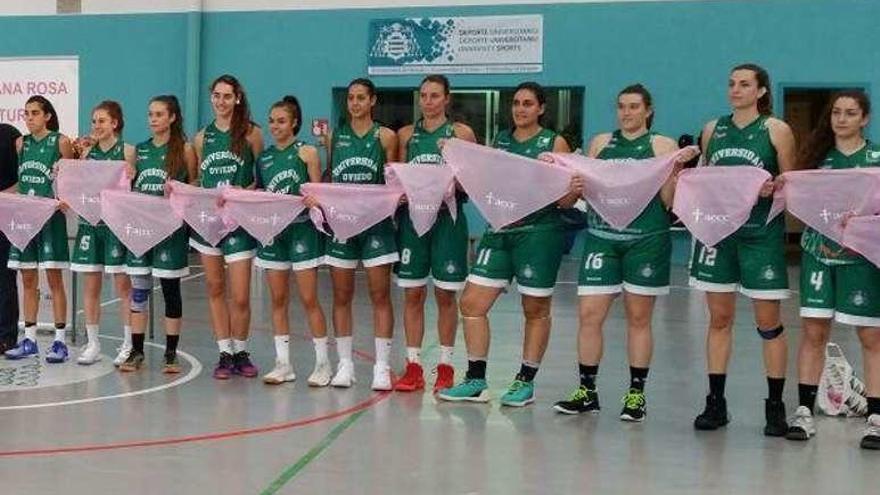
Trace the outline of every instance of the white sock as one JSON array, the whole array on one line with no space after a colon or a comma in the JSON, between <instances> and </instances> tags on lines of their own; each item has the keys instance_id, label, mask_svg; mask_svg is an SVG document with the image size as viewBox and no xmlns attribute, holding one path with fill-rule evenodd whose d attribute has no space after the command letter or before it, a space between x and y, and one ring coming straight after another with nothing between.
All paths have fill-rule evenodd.
<instances>
[{"instance_id":1,"label":"white sock","mask_svg":"<svg viewBox=\"0 0 880 495\"><path fill-rule=\"evenodd\" d=\"M289 345L290 339L289 335L274 335L274 340L276 355L276 361L281 364L290 365L289 350Z\"/></svg>"},{"instance_id":2,"label":"white sock","mask_svg":"<svg viewBox=\"0 0 880 495\"><path fill-rule=\"evenodd\" d=\"M99 325L92 325L86 324L87 342L88 346L95 346L99 345L98 337L99 333Z\"/></svg>"},{"instance_id":3,"label":"white sock","mask_svg":"<svg viewBox=\"0 0 880 495\"><path fill-rule=\"evenodd\" d=\"M387 338L383 338L375 337L375 345L376 363L377 365L381 364L386 365L389 363L390 354L392 345L392 339Z\"/></svg>"},{"instance_id":4,"label":"white sock","mask_svg":"<svg viewBox=\"0 0 880 495\"><path fill-rule=\"evenodd\" d=\"M130 325L124 325L123 330L124 330L123 343L123 347L132 347L132 329Z\"/></svg>"},{"instance_id":5,"label":"white sock","mask_svg":"<svg viewBox=\"0 0 880 495\"><path fill-rule=\"evenodd\" d=\"M56 328L55 331L55 341L64 342L65 342L66 332L66 326L62 328Z\"/></svg>"},{"instance_id":6,"label":"white sock","mask_svg":"<svg viewBox=\"0 0 880 495\"><path fill-rule=\"evenodd\" d=\"M351 335L346 337L337 337L335 338L338 356L340 361L352 361L352 339Z\"/></svg>"},{"instance_id":7,"label":"white sock","mask_svg":"<svg viewBox=\"0 0 880 495\"><path fill-rule=\"evenodd\" d=\"M413 363L420 364L420 348L416 347L406 347L407 356L407 360Z\"/></svg>"},{"instance_id":8,"label":"white sock","mask_svg":"<svg viewBox=\"0 0 880 495\"><path fill-rule=\"evenodd\" d=\"M312 338L314 344L315 350L316 363L326 363L329 361L328 354L328 337L323 337L321 338Z\"/></svg>"},{"instance_id":9,"label":"white sock","mask_svg":"<svg viewBox=\"0 0 880 495\"><path fill-rule=\"evenodd\" d=\"M216 341L220 352L223 353L233 354L233 348L231 339L221 339Z\"/></svg>"},{"instance_id":10,"label":"white sock","mask_svg":"<svg viewBox=\"0 0 880 495\"><path fill-rule=\"evenodd\" d=\"M239 340L235 339L231 342L233 342L233 346L235 353L238 353L243 351L247 351L247 341L245 340Z\"/></svg>"},{"instance_id":11,"label":"white sock","mask_svg":"<svg viewBox=\"0 0 880 495\"><path fill-rule=\"evenodd\" d=\"M454 347L450 346L444 346L440 345L440 356L439 363L444 364L451 365L454 351Z\"/></svg>"},{"instance_id":12,"label":"white sock","mask_svg":"<svg viewBox=\"0 0 880 495\"><path fill-rule=\"evenodd\" d=\"M34 342L36 342L37 329L36 325L33 325L29 326L25 326L25 338L26 338Z\"/></svg>"}]
</instances>

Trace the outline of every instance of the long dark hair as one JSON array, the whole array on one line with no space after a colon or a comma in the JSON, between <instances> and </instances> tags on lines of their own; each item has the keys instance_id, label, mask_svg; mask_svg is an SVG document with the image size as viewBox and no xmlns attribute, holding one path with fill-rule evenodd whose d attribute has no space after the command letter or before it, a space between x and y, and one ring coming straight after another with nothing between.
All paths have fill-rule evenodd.
<instances>
[{"instance_id":1,"label":"long dark hair","mask_svg":"<svg viewBox=\"0 0 880 495\"><path fill-rule=\"evenodd\" d=\"M165 168L169 178L173 179L177 178L180 171L185 168L185 152L186 136L183 129L183 117L177 97L173 95L160 95L152 98L151 102L158 102L164 104L170 116L175 117L170 126L170 136L167 146L167 151L165 157Z\"/></svg>"},{"instance_id":2,"label":"long dark hair","mask_svg":"<svg viewBox=\"0 0 880 495\"><path fill-rule=\"evenodd\" d=\"M235 77L229 74L224 74L214 80L210 88L212 92L218 84L223 83L230 85L233 89L236 100L233 111L230 127L230 134L231 140L230 151L234 154L242 157L245 149L248 145L247 140L247 135L255 124L252 121L249 105L244 87Z\"/></svg>"},{"instance_id":3,"label":"long dark hair","mask_svg":"<svg viewBox=\"0 0 880 495\"><path fill-rule=\"evenodd\" d=\"M121 105L117 102L112 100L104 100L94 107L93 113L99 110L106 111L111 118L117 122L117 126L114 133L118 136L121 135L124 125L123 113Z\"/></svg>"},{"instance_id":4,"label":"long dark hair","mask_svg":"<svg viewBox=\"0 0 880 495\"><path fill-rule=\"evenodd\" d=\"M43 112L51 115L46 125L48 130L58 132L60 127L57 113L51 102L42 95L33 95L26 101L26 105L28 104L35 103L39 104Z\"/></svg>"},{"instance_id":5,"label":"long dark hair","mask_svg":"<svg viewBox=\"0 0 880 495\"><path fill-rule=\"evenodd\" d=\"M835 145L835 136L831 124L831 116L834 104L841 98L850 98L856 101L864 116L870 115L871 111L870 99L864 91L856 89L850 89L835 92L824 109L815 129L811 133L806 144L802 149L797 163L801 168L814 169L820 164Z\"/></svg>"},{"instance_id":6,"label":"long dark hair","mask_svg":"<svg viewBox=\"0 0 880 495\"><path fill-rule=\"evenodd\" d=\"M651 129L654 117L653 105L652 100L652 96L648 89L638 82L637 84L630 85L621 90L618 94L618 98L625 94L636 94L641 96L646 109L650 110L651 114L647 117L646 125L648 129Z\"/></svg>"},{"instance_id":7,"label":"long dark hair","mask_svg":"<svg viewBox=\"0 0 880 495\"><path fill-rule=\"evenodd\" d=\"M738 70L748 70L753 72L757 81L758 87L766 90L764 95L759 98L757 102L757 108L760 114L766 116L772 115L773 111L773 106L771 89L770 76L766 69L754 63L746 63L735 66L731 71L731 73Z\"/></svg>"},{"instance_id":8,"label":"long dark hair","mask_svg":"<svg viewBox=\"0 0 880 495\"><path fill-rule=\"evenodd\" d=\"M298 134L302 126L302 111L301 106L297 98L292 95L287 95L272 105L271 109L280 108L285 109L289 114L292 120L296 120L296 124L294 126L293 131L294 137Z\"/></svg>"}]
</instances>

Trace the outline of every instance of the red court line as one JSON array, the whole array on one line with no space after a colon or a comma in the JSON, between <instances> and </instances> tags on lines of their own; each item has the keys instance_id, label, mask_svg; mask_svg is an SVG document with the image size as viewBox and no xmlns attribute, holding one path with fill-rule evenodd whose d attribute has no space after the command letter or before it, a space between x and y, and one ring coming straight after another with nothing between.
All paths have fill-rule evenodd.
<instances>
[{"instance_id":1,"label":"red court line","mask_svg":"<svg viewBox=\"0 0 880 495\"><path fill-rule=\"evenodd\" d=\"M205 441L220 440L246 436L301 427L353 414L371 407L391 395L391 392L381 392L362 402L348 408L324 415L265 426L220 432L186 436L104 444L85 445L53 448L0 451L0 458L7 457L47 455L115 450L173 445ZM369 353L353 350L353 354L368 361L373 361L374 357Z\"/></svg>"},{"instance_id":2,"label":"red court line","mask_svg":"<svg viewBox=\"0 0 880 495\"><path fill-rule=\"evenodd\" d=\"M103 444L76 446L53 448L4 451L0 452L0 457L46 455L101 451L146 447L153 447L233 438L289 429L305 426L328 420L345 416L367 409L388 397L392 392L383 392L374 395L369 399L346 409L340 410L329 414L282 423L265 426L214 433L159 439Z\"/></svg>"}]
</instances>

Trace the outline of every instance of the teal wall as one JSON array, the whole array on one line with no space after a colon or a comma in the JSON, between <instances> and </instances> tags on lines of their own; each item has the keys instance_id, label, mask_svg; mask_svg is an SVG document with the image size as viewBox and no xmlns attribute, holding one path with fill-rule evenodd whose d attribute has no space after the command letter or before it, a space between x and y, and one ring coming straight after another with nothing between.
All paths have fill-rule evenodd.
<instances>
[{"instance_id":1,"label":"teal wall","mask_svg":"<svg viewBox=\"0 0 880 495\"><path fill-rule=\"evenodd\" d=\"M585 133L589 135L613 126L613 97L618 88L638 80L654 91L657 110L656 129L671 134L696 131L704 121L726 110L725 89L727 70L735 63L749 59L769 68L775 84L867 84L871 90L880 83L880 66L868 54L880 44L880 30L876 29L880 6L877 0L734 0L717 2L564 4L523 6L231 13L0 17L0 56L79 54L81 62L80 128L87 129L89 107L102 98L120 99L128 113L129 140L139 140L146 134L145 103L152 94L176 92L187 110L188 128L208 122L207 86L213 77L226 71L239 75L249 91L257 122L264 121L267 106L284 93L296 92L305 106L306 118L330 116L331 89L365 73L367 26L371 18L403 16L538 13L545 15L545 72L533 77L546 84L586 86ZM460 86L516 85L522 76L454 76L453 83ZM381 86L412 86L419 77L376 77ZM198 103L202 114L194 116Z\"/></svg>"},{"instance_id":2,"label":"teal wall","mask_svg":"<svg viewBox=\"0 0 880 495\"><path fill-rule=\"evenodd\" d=\"M127 120L125 134L128 141L137 142L147 137L146 113L147 101L151 96L161 93L175 94L182 98L186 94L187 44L188 14L151 14L142 15L0 17L0 57L52 55L78 55L80 59L80 108L79 125L81 133L87 132L89 127L89 110L101 99L115 99L123 104Z\"/></svg>"}]
</instances>

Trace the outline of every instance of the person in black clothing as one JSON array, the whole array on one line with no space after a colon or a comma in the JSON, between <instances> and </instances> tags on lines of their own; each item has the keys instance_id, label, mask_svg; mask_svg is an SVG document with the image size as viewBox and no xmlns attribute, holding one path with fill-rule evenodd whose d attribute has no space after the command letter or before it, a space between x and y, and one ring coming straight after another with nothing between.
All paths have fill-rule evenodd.
<instances>
[{"instance_id":1,"label":"person in black clothing","mask_svg":"<svg viewBox=\"0 0 880 495\"><path fill-rule=\"evenodd\" d=\"M0 354L16 345L18 333L18 322L19 314L17 288L15 272L7 267L8 258L10 250L10 243L4 234L0 231ZM15 141L22 135L16 128L8 124L0 123L0 191L4 191L14 185L17 181L18 158L15 147Z\"/></svg>"}]
</instances>

